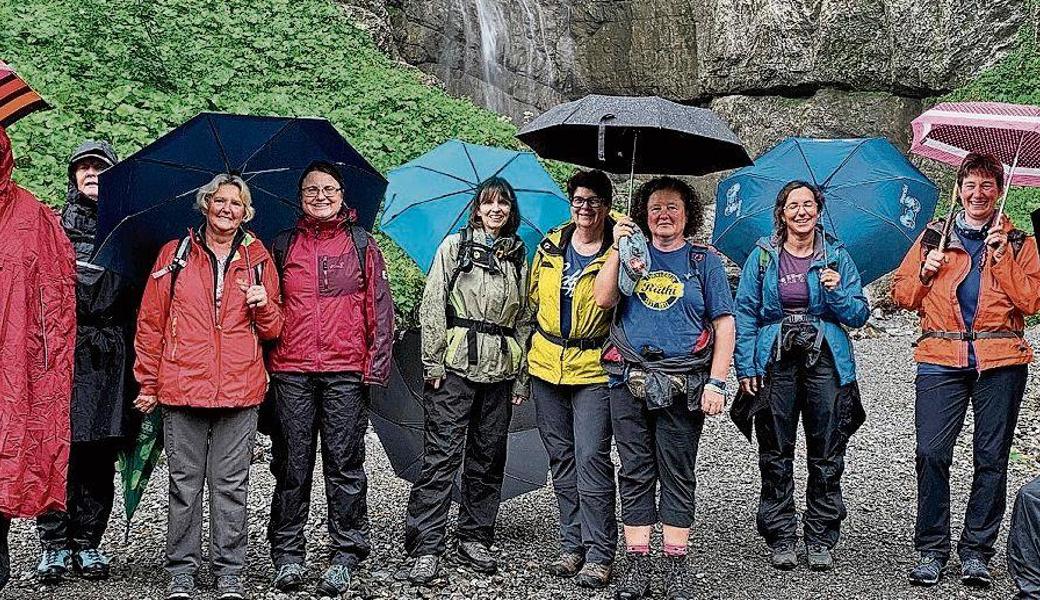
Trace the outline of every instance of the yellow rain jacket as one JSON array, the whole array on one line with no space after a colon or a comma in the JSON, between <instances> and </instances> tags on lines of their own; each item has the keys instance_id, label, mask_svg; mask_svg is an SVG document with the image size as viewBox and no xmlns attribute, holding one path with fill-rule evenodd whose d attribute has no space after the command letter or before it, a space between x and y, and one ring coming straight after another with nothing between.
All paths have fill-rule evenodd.
<instances>
[{"instance_id":1,"label":"yellow rain jacket","mask_svg":"<svg viewBox=\"0 0 1040 600\"><path fill-rule=\"evenodd\" d=\"M560 344L561 328L561 289L565 252L576 227L570 222L551 230L540 243L530 270L529 281L530 309L536 321L528 355L529 374L553 384L582 385L607 382L607 375L600 363L602 346L608 334L612 310L601 310L594 301L593 288L596 276L604 264L611 244L614 220L608 217L604 229L604 239L601 251L582 272L574 290L572 309L570 338L566 341L568 348ZM580 339L585 348L577 346Z\"/></svg>"}]
</instances>

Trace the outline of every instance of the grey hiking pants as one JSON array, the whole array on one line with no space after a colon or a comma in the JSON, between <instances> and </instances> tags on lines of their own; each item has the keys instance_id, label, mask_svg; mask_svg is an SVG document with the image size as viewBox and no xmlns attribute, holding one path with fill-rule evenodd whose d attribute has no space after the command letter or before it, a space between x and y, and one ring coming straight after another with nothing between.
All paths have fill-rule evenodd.
<instances>
[{"instance_id":1,"label":"grey hiking pants","mask_svg":"<svg viewBox=\"0 0 1040 600\"><path fill-rule=\"evenodd\" d=\"M210 558L214 576L241 574L245 566L248 539L247 516L248 477L257 423L257 408L237 409L204 409L163 407L163 425L169 473L169 497L166 570L171 575L196 572L201 562L202 509L204 482L208 485L210 504Z\"/></svg>"}]
</instances>

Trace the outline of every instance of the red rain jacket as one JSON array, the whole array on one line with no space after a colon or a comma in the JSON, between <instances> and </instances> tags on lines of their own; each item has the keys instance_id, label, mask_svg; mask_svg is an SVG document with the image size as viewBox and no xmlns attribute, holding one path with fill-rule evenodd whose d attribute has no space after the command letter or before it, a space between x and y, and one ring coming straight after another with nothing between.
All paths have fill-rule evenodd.
<instances>
[{"instance_id":1,"label":"red rain jacket","mask_svg":"<svg viewBox=\"0 0 1040 600\"><path fill-rule=\"evenodd\" d=\"M267 365L272 372L354 372L360 374L364 383L386 385L389 375L394 329L394 310L383 257L374 239L369 235L366 248L365 275L362 280L356 245L342 218L324 222L316 222L304 217L289 234L282 275L285 323L282 335L270 354Z\"/></svg>"},{"instance_id":2,"label":"red rain jacket","mask_svg":"<svg viewBox=\"0 0 1040 600\"><path fill-rule=\"evenodd\" d=\"M276 338L282 330L278 277L270 256L262 244L249 232L239 233L240 240L228 261L218 316L215 301L216 263L195 232L189 232L191 242L186 265L177 275L174 297L171 308L171 272L164 272L174 257L180 240L169 241L161 250L145 289L139 314L135 345L136 353L135 376L141 387L141 394L158 396L159 403L166 406L213 408L244 408L260 405L268 387L261 342ZM269 302L262 308L248 309L239 281L253 285L258 275L267 292Z\"/></svg>"},{"instance_id":3,"label":"red rain jacket","mask_svg":"<svg viewBox=\"0 0 1040 600\"><path fill-rule=\"evenodd\" d=\"M75 335L75 252L52 211L11 180L14 163L10 140L0 126L0 513L8 517L33 517L52 509L64 510L66 498L66 479L70 439L70 406Z\"/></svg>"}]
</instances>

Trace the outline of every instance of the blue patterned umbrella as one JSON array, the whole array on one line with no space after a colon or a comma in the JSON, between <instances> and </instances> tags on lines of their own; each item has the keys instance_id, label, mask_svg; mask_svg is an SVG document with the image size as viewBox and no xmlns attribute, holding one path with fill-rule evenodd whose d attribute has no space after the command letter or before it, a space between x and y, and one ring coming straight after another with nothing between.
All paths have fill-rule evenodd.
<instances>
[{"instance_id":1,"label":"blue patterned umbrella","mask_svg":"<svg viewBox=\"0 0 1040 600\"><path fill-rule=\"evenodd\" d=\"M721 252L739 264L744 264L757 239L773 232L773 209L780 190L792 180L803 180L819 186L825 196L825 213L820 217L823 227L844 242L860 272L864 286L895 268L934 213L938 197L938 188L884 138L832 139L787 138L756 159L754 166L739 169L718 185L713 243Z\"/></svg>"}]
</instances>

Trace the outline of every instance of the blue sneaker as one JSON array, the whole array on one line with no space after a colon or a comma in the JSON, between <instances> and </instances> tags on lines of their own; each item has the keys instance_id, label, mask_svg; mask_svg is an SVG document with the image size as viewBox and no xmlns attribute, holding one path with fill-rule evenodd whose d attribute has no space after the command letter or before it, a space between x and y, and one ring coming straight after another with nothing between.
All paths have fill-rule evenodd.
<instances>
[{"instance_id":1,"label":"blue sneaker","mask_svg":"<svg viewBox=\"0 0 1040 600\"><path fill-rule=\"evenodd\" d=\"M37 567L37 575L41 581L46 584L54 584L60 582L68 572L71 565L71 551L67 549L44 549L42 553L40 561Z\"/></svg>"},{"instance_id":2,"label":"blue sneaker","mask_svg":"<svg viewBox=\"0 0 1040 600\"><path fill-rule=\"evenodd\" d=\"M332 565L327 569L322 577L317 584L316 591L319 596L325 596L337 598L349 590L351 579L351 575L350 568L345 565Z\"/></svg>"},{"instance_id":3,"label":"blue sneaker","mask_svg":"<svg viewBox=\"0 0 1040 600\"><path fill-rule=\"evenodd\" d=\"M87 549L78 551L72 556L73 568L78 575L85 579L92 580L100 580L109 578L109 567L110 559L97 549Z\"/></svg>"}]
</instances>

